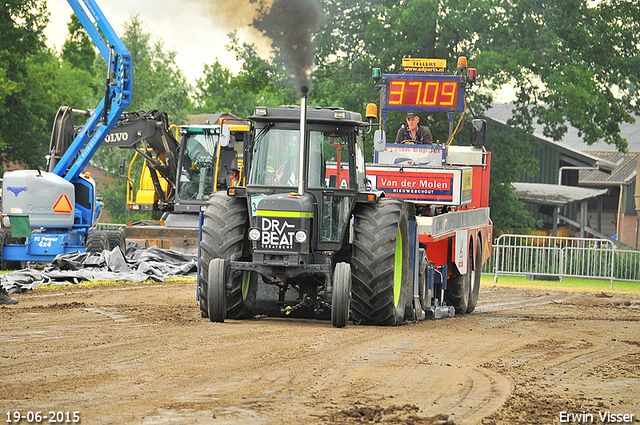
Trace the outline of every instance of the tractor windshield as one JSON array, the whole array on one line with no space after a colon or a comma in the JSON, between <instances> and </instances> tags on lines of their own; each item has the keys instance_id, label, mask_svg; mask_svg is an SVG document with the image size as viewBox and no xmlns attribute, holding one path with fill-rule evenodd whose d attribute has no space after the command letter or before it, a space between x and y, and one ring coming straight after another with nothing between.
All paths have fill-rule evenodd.
<instances>
[{"instance_id":1,"label":"tractor windshield","mask_svg":"<svg viewBox=\"0 0 640 425\"><path fill-rule=\"evenodd\" d=\"M299 129L275 129L271 128L257 139L254 148L249 184L263 186L281 186L294 187L298 186L299 170ZM307 171L306 176L307 186L311 188L350 188L354 182L349 177L349 135L334 131L328 131L310 130L309 135L309 144L306 167Z\"/></svg>"},{"instance_id":2,"label":"tractor windshield","mask_svg":"<svg viewBox=\"0 0 640 425\"><path fill-rule=\"evenodd\" d=\"M182 161L182 168L178 184L178 190L180 198L184 200L206 200L213 191L216 147L216 140L217 136L210 134L192 134L182 143L186 143L184 154Z\"/></svg>"},{"instance_id":3,"label":"tractor windshield","mask_svg":"<svg viewBox=\"0 0 640 425\"><path fill-rule=\"evenodd\" d=\"M300 134L298 130L278 129L271 129L255 141L252 163L249 181L249 185L284 186L296 186L298 182L299 142Z\"/></svg>"}]
</instances>

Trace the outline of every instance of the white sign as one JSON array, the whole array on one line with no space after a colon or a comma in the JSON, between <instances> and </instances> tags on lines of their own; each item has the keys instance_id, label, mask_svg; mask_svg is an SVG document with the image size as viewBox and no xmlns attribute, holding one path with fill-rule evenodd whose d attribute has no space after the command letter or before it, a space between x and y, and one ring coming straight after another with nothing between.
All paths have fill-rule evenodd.
<instances>
[{"instance_id":1,"label":"white sign","mask_svg":"<svg viewBox=\"0 0 640 425\"><path fill-rule=\"evenodd\" d=\"M455 262L459 272L463 275L467 273L468 263L468 247L467 230L456 230L455 253Z\"/></svg>"}]
</instances>

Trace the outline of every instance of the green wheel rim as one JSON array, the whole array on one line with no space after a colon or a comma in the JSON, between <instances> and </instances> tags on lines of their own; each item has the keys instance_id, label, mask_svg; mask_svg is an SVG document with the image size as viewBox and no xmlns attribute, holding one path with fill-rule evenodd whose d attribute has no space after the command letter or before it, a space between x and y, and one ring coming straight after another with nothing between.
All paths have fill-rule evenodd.
<instances>
[{"instance_id":1,"label":"green wheel rim","mask_svg":"<svg viewBox=\"0 0 640 425\"><path fill-rule=\"evenodd\" d=\"M402 282L403 256L402 237L401 232L399 227L396 242L395 256L394 271L394 307L397 307L400 299L401 290Z\"/></svg>"},{"instance_id":2,"label":"green wheel rim","mask_svg":"<svg viewBox=\"0 0 640 425\"><path fill-rule=\"evenodd\" d=\"M250 282L251 276L251 272L247 271L243 271L242 282L242 296L243 300L246 300L249 289Z\"/></svg>"}]
</instances>

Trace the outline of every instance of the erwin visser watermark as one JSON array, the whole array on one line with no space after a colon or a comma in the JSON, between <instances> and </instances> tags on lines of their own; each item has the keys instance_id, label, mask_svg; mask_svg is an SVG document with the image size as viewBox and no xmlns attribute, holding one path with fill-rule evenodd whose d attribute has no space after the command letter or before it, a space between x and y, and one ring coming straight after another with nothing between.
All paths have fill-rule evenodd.
<instances>
[{"instance_id":1,"label":"erwin visser watermark","mask_svg":"<svg viewBox=\"0 0 640 425\"><path fill-rule=\"evenodd\" d=\"M613 413L608 411L593 413L584 412L576 413L561 411L559 414L559 423L603 423L607 424L620 423L630 423L634 421L635 414L629 414Z\"/></svg>"}]
</instances>

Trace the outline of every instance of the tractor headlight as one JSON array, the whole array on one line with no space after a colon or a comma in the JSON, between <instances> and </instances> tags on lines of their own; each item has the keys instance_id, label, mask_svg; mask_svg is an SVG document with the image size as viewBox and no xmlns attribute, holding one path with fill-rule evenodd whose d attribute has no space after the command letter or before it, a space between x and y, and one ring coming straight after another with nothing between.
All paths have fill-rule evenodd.
<instances>
[{"instance_id":1,"label":"tractor headlight","mask_svg":"<svg viewBox=\"0 0 640 425\"><path fill-rule=\"evenodd\" d=\"M256 228L251 228L249 231L248 236L251 241L256 241L260 239L260 230Z\"/></svg>"},{"instance_id":2,"label":"tractor headlight","mask_svg":"<svg viewBox=\"0 0 640 425\"><path fill-rule=\"evenodd\" d=\"M306 231L302 230L298 230L295 234L295 239L297 243L305 243L307 240L307 235Z\"/></svg>"}]
</instances>

